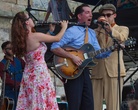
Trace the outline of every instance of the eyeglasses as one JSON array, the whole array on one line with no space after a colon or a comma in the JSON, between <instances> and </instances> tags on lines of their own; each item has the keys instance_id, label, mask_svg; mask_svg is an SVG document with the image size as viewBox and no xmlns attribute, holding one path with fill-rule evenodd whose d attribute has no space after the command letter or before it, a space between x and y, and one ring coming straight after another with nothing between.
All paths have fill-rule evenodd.
<instances>
[{"instance_id":1,"label":"eyeglasses","mask_svg":"<svg viewBox=\"0 0 138 110\"><path fill-rule=\"evenodd\" d=\"M114 14L113 12L113 14L109 13L105 14L101 14L101 16L105 16L104 17L106 16L109 17Z\"/></svg>"},{"instance_id":2,"label":"eyeglasses","mask_svg":"<svg viewBox=\"0 0 138 110\"><path fill-rule=\"evenodd\" d=\"M29 15L29 17L25 19L25 21L29 20L31 17Z\"/></svg>"}]
</instances>

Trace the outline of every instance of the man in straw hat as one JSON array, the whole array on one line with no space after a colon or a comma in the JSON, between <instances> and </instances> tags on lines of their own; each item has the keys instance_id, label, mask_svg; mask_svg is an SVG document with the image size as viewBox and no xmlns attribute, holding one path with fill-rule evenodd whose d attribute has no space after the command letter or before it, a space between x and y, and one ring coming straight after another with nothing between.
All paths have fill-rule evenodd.
<instances>
[{"instance_id":1,"label":"man in straw hat","mask_svg":"<svg viewBox=\"0 0 138 110\"><path fill-rule=\"evenodd\" d=\"M101 60L101 59L95 60L98 62L97 66L94 67L92 71L93 75L92 76L93 89L94 99L94 110L102 110L102 108L103 100L105 99L107 110L119 110L119 101L118 74L118 53L116 49L114 52L112 52L111 56L107 58ZM111 4L105 4L100 8L99 12L101 15L98 19L99 22L104 22L102 23L106 25L102 25L104 26L98 25L98 28L95 30L97 35L97 38L101 47L102 48L106 48L111 46L114 45L114 41L113 40L110 36L111 35L120 42L124 42L128 37L129 32L128 28L124 26L120 26L116 24L115 19L117 15L115 6ZM121 79L120 77L121 87L121 91L122 93L123 82L123 78L126 74L125 72L125 68L123 58L123 53L121 49L120 54L120 73Z\"/></svg>"}]
</instances>

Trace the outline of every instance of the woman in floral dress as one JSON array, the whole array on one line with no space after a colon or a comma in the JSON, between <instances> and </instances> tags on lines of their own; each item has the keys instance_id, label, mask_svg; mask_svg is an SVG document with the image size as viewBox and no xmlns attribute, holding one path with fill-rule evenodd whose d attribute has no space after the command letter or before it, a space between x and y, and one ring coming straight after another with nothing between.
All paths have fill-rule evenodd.
<instances>
[{"instance_id":1,"label":"woman in floral dress","mask_svg":"<svg viewBox=\"0 0 138 110\"><path fill-rule=\"evenodd\" d=\"M65 21L61 22L61 26L62 28L60 32L57 35L53 36L46 34L41 33L32 31L32 30L35 25L33 21L29 16L27 12L20 12L15 15L15 16L12 23L11 34L13 47L13 51L17 57L25 57L26 63L20 89L16 110L58 110L58 106L56 100L56 96L54 88L46 63L44 59L44 55L47 49L47 48L44 42L55 42L60 40L64 33L67 27L67 22Z\"/></svg>"}]
</instances>

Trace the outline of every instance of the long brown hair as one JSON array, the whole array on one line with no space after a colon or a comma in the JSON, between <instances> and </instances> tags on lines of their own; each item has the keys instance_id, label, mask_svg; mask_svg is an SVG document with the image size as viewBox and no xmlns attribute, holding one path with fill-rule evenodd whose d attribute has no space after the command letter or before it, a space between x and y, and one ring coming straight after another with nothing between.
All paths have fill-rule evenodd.
<instances>
[{"instance_id":1,"label":"long brown hair","mask_svg":"<svg viewBox=\"0 0 138 110\"><path fill-rule=\"evenodd\" d=\"M12 23L11 32L11 37L13 48L13 53L18 57L23 57L26 53L27 51L26 46L27 48L26 40L27 36L28 38L28 30L26 26L25 21L28 19L26 15L28 13L24 11L25 12L18 12L13 19Z\"/></svg>"}]
</instances>

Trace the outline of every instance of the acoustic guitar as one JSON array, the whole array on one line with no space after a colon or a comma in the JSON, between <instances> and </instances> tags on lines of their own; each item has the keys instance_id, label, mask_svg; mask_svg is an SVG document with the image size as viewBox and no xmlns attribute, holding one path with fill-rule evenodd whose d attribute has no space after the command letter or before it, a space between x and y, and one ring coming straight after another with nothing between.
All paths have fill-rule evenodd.
<instances>
[{"instance_id":1,"label":"acoustic guitar","mask_svg":"<svg viewBox=\"0 0 138 110\"><path fill-rule=\"evenodd\" d=\"M2 89L0 99L0 110L13 110L14 106L14 100L10 98L4 96L5 92L5 84L6 76L6 72L9 66L10 62L9 59L6 63L5 67L3 71L4 71L4 74L2 80Z\"/></svg>"},{"instance_id":2,"label":"acoustic guitar","mask_svg":"<svg viewBox=\"0 0 138 110\"><path fill-rule=\"evenodd\" d=\"M0 110L13 110L14 108L14 100L11 98L5 97L4 99L4 103L2 105L1 103Z\"/></svg>"},{"instance_id":3,"label":"acoustic guitar","mask_svg":"<svg viewBox=\"0 0 138 110\"><path fill-rule=\"evenodd\" d=\"M67 47L63 48L63 49L71 54L75 55L79 57L83 60L82 64L79 66L75 65L71 59L62 57L55 55L54 56L54 65L56 70L59 75L66 79L74 79L80 76L83 71L85 67L92 67L96 65L97 63L93 61L93 58L97 55L104 52L109 51L111 51L117 48L117 46L115 45L109 47L104 49L102 49L95 51L94 47L91 44L87 43L83 45L80 49L76 49L71 47ZM126 46L132 47L133 46L136 44L136 39L131 38L131 39L126 40L124 44Z\"/></svg>"}]
</instances>

